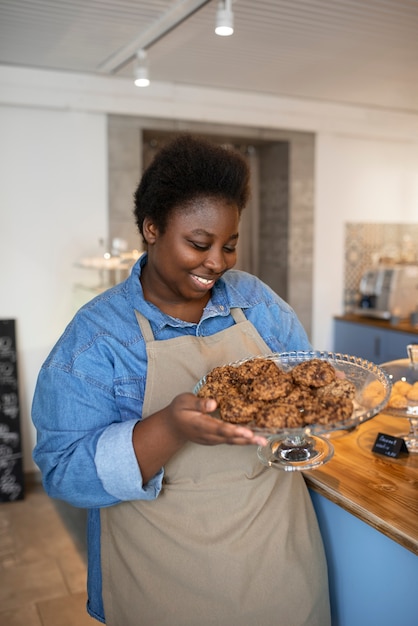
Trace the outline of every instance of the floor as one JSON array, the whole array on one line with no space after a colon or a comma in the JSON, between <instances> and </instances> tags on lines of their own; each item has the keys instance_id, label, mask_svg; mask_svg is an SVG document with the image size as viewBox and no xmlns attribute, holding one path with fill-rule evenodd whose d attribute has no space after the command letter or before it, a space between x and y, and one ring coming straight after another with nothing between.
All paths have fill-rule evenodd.
<instances>
[{"instance_id":1,"label":"floor","mask_svg":"<svg viewBox=\"0 0 418 626\"><path fill-rule=\"evenodd\" d=\"M86 555L84 537L85 514L80 511L48 498L39 482L28 479L24 498L16 502L0 502L0 626L98 626L99 622L89 617L86 611Z\"/></svg>"}]
</instances>

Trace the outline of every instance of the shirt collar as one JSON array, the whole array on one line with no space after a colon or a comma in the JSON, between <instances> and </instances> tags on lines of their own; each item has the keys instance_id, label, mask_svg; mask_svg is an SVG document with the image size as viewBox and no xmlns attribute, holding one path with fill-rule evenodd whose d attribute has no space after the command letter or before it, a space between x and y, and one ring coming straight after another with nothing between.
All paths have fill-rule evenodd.
<instances>
[{"instance_id":1,"label":"shirt collar","mask_svg":"<svg viewBox=\"0 0 418 626\"><path fill-rule=\"evenodd\" d=\"M142 269L146 263L147 259L147 253L144 253L133 266L129 280L130 282L130 294L133 306L136 309L149 320L160 330L167 325L174 327L187 327L196 326L195 323L187 322L172 317L162 312L158 307L144 299L140 277ZM211 317L222 316L229 316L231 308L246 308L250 306L250 302L246 297L236 290L234 286L227 283L227 272L222 278L217 281L212 289L211 298L204 310L201 321Z\"/></svg>"}]
</instances>

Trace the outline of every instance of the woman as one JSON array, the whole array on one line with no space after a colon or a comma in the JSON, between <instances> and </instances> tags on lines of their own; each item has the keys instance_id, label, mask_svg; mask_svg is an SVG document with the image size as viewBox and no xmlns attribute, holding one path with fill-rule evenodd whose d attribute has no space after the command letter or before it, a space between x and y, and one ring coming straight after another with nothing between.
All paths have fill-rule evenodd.
<instances>
[{"instance_id":1,"label":"woman","mask_svg":"<svg viewBox=\"0 0 418 626\"><path fill-rule=\"evenodd\" d=\"M197 381L215 366L255 355L310 347L306 334L291 308L256 277L234 270L239 221L249 195L249 170L239 154L197 138L181 136L161 150L143 176L135 195L135 219L148 251L137 262L129 279L92 300L77 313L41 369L34 398L33 419L39 433L34 458L43 474L45 488L50 495L88 509L88 612L109 626L281 625L329 625L326 566L318 526L302 475L267 469L258 461L254 444L263 445L267 442L246 428L212 418L216 400L196 397L192 392Z\"/></svg>"}]
</instances>

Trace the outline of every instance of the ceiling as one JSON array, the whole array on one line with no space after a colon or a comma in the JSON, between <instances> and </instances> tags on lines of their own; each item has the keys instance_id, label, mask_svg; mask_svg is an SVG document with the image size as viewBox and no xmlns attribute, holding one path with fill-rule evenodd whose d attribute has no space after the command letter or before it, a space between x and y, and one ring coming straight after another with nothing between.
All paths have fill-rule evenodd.
<instances>
[{"instance_id":1,"label":"ceiling","mask_svg":"<svg viewBox=\"0 0 418 626\"><path fill-rule=\"evenodd\" d=\"M0 64L123 77L133 76L135 50L146 47L152 80L215 88L250 91L273 95L389 109L418 114L418 0L232 0L236 30L232 37L219 37L213 34L218 1L176 0L0 0Z\"/></svg>"}]
</instances>

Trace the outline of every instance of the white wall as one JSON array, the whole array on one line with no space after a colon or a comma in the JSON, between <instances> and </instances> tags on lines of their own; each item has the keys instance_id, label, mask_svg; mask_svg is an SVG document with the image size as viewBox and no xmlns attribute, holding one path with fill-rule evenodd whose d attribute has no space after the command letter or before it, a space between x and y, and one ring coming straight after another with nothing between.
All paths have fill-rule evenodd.
<instances>
[{"instance_id":1,"label":"white wall","mask_svg":"<svg viewBox=\"0 0 418 626\"><path fill-rule=\"evenodd\" d=\"M344 241L344 226L346 222L395 223L418 223L418 142L380 140L321 133L317 137L316 145L315 208L313 342L318 349L332 349L332 322L329 315L343 313Z\"/></svg>"},{"instance_id":2,"label":"white wall","mask_svg":"<svg viewBox=\"0 0 418 626\"><path fill-rule=\"evenodd\" d=\"M319 349L332 349L332 316L341 312L343 285L343 231L345 221L384 222L418 222L418 116L254 94L156 84L146 91L133 87L131 81L114 78L84 76L0 66L0 261L1 283L0 318L16 318L18 325L22 417L26 471L33 468L31 453L35 436L30 421L30 405L38 371L43 360L73 314L74 300L73 285L81 276L72 264L80 257L91 252L91 246L107 233L107 184L106 113L145 116L179 120L187 128L187 121L202 121L270 128L316 132L316 197L315 220L313 343Z\"/></svg>"},{"instance_id":3,"label":"white wall","mask_svg":"<svg viewBox=\"0 0 418 626\"><path fill-rule=\"evenodd\" d=\"M18 368L25 470L33 469L31 454L35 438L30 418L30 407L37 374L44 359L73 314L73 284L80 279L80 270L75 269L74 264L81 255L88 254L95 242L107 232L107 198L106 119L103 114L98 114L0 106L0 264L1 286L0 319L17 319Z\"/></svg>"}]
</instances>

